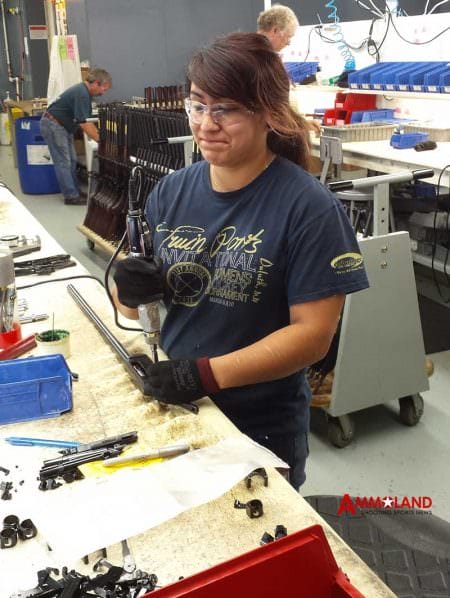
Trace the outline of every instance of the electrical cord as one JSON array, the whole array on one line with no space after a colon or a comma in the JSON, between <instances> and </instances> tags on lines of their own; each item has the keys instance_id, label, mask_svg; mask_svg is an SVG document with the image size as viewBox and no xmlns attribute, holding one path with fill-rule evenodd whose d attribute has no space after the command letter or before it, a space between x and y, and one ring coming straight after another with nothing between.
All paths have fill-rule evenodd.
<instances>
[{"instance_id":1,"label":"electrical cord","mask_svg":"<svg viewBox=\"0 0 450 598\"><path fill-rule=\"evenodd\" d=\"M362 40L358 46L353 46L344 40L344 43L351 49L355 51L361 51L366 45L369 56L376 56L376 61L380 62L380 56L379 52L386 39L390 24L391 15L389 13L387 26L382 39L378 46L372 38L372 34L375 22L382 17L373 18L370 26L368 36ZM310 36L313 29L324 43L334 44L338 43L338 40L326 37L321 30L321 26L315 26L317 27L310 30ZM308 42L308 55L309 53L309 49L310 39Z\"/></svg>"},{"instance_id":2,"label":"electrical cord","mask_svg":"<svg viewBox=\"0 0 450 598\"><path fill-rule=\"evenodd\" d=\"M110 260L105 271L105 283L95 276L89 275L80 275L48 280L36 282L36 283L29 284L16 287L18 291L50 283L80 279L92 279L99 283L105 290L113 308L115 324L120 328L124 330L131 331L142 332L142 328L134 328L123 326L118 320L117 308L115 307L108 283L108 278L110 269L115 258L124 245L126 234L125 233L117 249Z\"/></svg>"},{"instance_id":3,"label":"electrical cord","mask_svg":"<svg viewBox=\"0 0 450 598\"><path fill-rule=\"evenodd\" d=\"M400 34L391 15L390 16L392 25L396 33L402 40L411 45L425 45L432 42L433 41L445 33L450 30L450 27L447 27L444 29L439 33L430 39L426 41L422 42L415 42L407 39Z\"/></svg>"},{"instance_id":4,"label":"electrical cord","mask_svg":"<svg viewBox=\"0 0 450 598\"><path fill-rule=\"evenodd\" d=\"M441 0L439 3L432 7L428 14L432 14L438 7L450 1L448 0Z\"/></svg>"},{"instance_id":5,"label":"electrical cord","mask_svg":"<svg viewBox=\"0 0 450 598\"><path fill-rule=\"evenodd\" d=\"M63 277L65 278L52 279L38 282L26 285L18 286L16 290L22 290L45 284L64 281L70 280L87 278L88 279L92 279L98 282L103 287L103 282L98 278L94 276L90 275L75 275L77 276Z\"/></svg>"},{"instance_id":6,"label":"electrical cord","mask_svg":"<svg viewBox=\"0 0 450 598\"><path fill-rule=\"evenodd\" d=\"M310 53L311 45L311 36L313 31L321 28L323 26L321 25L317 25L313 27L311 27L311 28L308 35L307 47L307 51L304 59L303 62L306 62L308 57Z\"/></svg>"},{"instance_id":7,"label":"electrical cord","mask_svg":"<svg viewBox=\"0 0 450 598\"><path fill-rule=\"evenodd\" d=\"M125 243L127 236L126 230L122 237L116 250L110 259L105 270L104 283L104 287L113 309L115 325L124 330L131 331L142 332L142 328L136 328L126 327L121 324L118 319L118 314L109 286L109 274L113 264L117 256L123 247Z\"/></svg>"},{"instance_id":8,"label":"electrical cord","mask_svg":"<svg viewBox=\"0 0 450 598\"><path fill-rule=\"evenodd\" d=\"M376 10L371 9L370 7L365 4L360 0L355 0L355 1L359 7L364 9L373 14L378 18L383 16L383 14L380 9L379 10L376 6Z\"/></svg>"},{"instance_id":9,"label":"electrical cord","mask_svg":"<svg viewBox=\"0 0 450 598\"><path fill-rule=\"evenodd\" d=\"M13 194L13 193L11 189L7 184L2 181L0 181L0 187L7 189L9 192Z\"/></svg>"},{"instance_id":10,"label":"electrical cord","mask_svg":"<svg viewBox=\"0 0 450 598\"><path fill-rule=\"evenodd\" d=\"M375 56L376 62L380 62L380 51L385 41L391 24L393 24L393 20L390 11L387 15L387 23L385 31L381 41L378 46L375 41L371 37L375 20L372 21L371 26L369 32L369 40L367 43L367 50L370 56ZM370 48L374 48L374 51L370 52Z\"/></svg>"},{"instance_id":11,"label":"electrical cord","mask_svg":"<svg viewBox=\"0 0 450 598\"><path fill-rule=\"evenodd\" d=\"M316 33L324 43L336 44L337 40L326 37L320 30L320 26L316 26L315 31ZM370 38L368 37L363 40L359 46L354 46L350 44L347 42L345 42L347 46L353 50L357 51L362 49ZM311 33L313 29L309 32Z\"/></svg>"}]
</instances>

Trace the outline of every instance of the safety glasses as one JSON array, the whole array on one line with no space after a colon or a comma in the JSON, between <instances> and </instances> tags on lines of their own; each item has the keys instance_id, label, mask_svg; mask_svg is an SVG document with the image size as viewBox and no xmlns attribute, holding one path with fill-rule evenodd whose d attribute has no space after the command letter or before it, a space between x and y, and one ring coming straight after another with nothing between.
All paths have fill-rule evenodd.
<instances>
[{"instance_id":1,"label":"safety glasses","mask_svg":"<svg viewBox=\"0 0 450 598\"><path fill-rule=\"evenodd\" d=\"M209 114L210 118L217 124L224 126L237 124L243 121L250 115L254 114L254 112L238 104L225 102L211 105L209 106L186 97L185 102L185 109L191 123L196 124L202 124L205 114Z\"/></svg>"}]
</instances>

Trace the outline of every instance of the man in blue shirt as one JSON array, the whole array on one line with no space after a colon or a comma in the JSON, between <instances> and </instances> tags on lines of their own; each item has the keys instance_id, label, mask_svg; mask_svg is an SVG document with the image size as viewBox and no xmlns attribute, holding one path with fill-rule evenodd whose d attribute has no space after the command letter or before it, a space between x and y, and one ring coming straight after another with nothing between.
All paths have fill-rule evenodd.
<instances>
[{"instance_id":1,"label":"man in blue shirt","mask_svg":"<svg viewBox=\"0 0 450 598\"><path fill-rule=\"evenodd\" d=\"M80 196L76 174L77 159L74 144L74 134L79 126L92 139L98 142L99 136L97 127L93 123L85 121L91 116L92 110L91 98L102 95L112 87L112 80L110 74L102 69L94 69L89 74L85 81L69 88L60 95L48 106L48 110L43 114L40 125L41 133L47 144L53 161L58 182L64 198L64 203L68 205L82 205L86 203L86 199Z\"/></svg>"}]
</instances>

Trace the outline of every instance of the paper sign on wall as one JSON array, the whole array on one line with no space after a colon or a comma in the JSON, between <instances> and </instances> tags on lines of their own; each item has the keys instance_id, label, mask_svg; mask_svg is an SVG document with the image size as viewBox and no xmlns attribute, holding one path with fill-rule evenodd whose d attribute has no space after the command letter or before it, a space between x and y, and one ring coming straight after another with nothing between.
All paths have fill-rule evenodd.
<instances>
[{"instance_id":1,"label":"paper sign on wall","mask_svg":"<svg viewBox=\"0 0 450 598\"><path fill-rule=\"evenodd\" d=\"M48 29L46 25L29 25L29 34L30 40L43 39L47 39L48 37Z\"/></svg>"}]
</instances>

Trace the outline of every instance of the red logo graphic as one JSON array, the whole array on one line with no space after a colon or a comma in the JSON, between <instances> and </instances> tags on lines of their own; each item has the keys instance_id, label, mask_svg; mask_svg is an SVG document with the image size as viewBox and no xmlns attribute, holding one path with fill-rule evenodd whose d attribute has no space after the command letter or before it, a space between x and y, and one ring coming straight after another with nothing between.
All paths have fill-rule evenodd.
<instances>
[{"instance_id":1,"label":"red logo graphic","mask_svg":"<svg viewBox=\"0 0 450 598\"><path fill-rule=\"evenodd\" d=\"M432 506L432 499L427 496L400 497L396 496L392 497L388 496L382 497L377 496L361 497L356 497L352 499L349 494L345 494L342 498L336 515L341 516L344 512L348 512L353 515L357 515L357 510L376 509L383 511L387 509L394 510L430 509Z\"/></svg>"}]
</instances>

